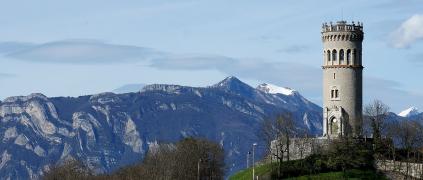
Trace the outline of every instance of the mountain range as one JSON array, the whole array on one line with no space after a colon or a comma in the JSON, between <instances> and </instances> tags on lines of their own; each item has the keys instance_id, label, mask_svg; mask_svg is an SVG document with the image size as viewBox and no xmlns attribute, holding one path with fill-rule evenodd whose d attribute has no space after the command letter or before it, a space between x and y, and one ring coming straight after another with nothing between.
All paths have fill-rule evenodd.
<instances>
[{"instance_id":1,"label":"mountain range","mask_svg":"<svg viewBox=\"0 0 423 180\"><path fill-rule=\"evenodd\" d=\"M112 172L120 167L141 161L150 148L162 143L172 143L191 136L203 137L218 143L224 148L228 175L246 167L246 155L251 149L253 143L258 143L256 154L258 159L264 155L264 148L260 134L261 124L265 118L271 118L278 114L289 112L293 115L297 129L307 130L316 137L322 133L322 109L302 96L298 91L264 83L255 88L244 83L235 77L229 77L216 84L206 87L193 87L161 84L145 85L140 91L118 94L110 92L76 97L47 97L42 94L36 93L26 96L9 97L0 102L0 172L0 179L37 179L54 164L59 163L71 158L79 160L98 173L105 173Z\"/></svg>"},{"instance_id":2,"label":"mountain range","mask_svg":"<svg viewBox=\"0 0 423 180\"><path fill-rule=\"evenodd\" d=\"M229 174L246 166L245 158L253 143L263 141L260 137L260 125L264 118L269 118L279 113L292 112L294 116L297 128L308 130L315 135L320 134L322 129L321 108L304 98L296 91L267 84L263 84L256 88L250 86L233 77L229 77L216 84L208 87L191 87L175 85L156 84L144 86L140 91L120 94L106 93L76 97L47 97L42 94L36 93L26 96L9 97L0 102L0 137L2 142L0 146L0 179L36 179L53 164L59 163L70 158L78 159L98 173L107 173L123 166L141 161L150 148L160 143L170 143L175 142L185 137L194 136L204 137L220 144L224 149ZM263 156L264 147L258 146L256 156Z\"/></svg>"}]
</instances>

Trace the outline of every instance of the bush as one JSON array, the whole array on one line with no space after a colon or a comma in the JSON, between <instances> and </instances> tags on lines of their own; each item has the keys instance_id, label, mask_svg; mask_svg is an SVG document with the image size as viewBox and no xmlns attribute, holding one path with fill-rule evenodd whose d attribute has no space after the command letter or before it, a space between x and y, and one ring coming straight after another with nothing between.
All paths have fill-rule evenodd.
<instances>
[{"instance_id":1,"label":"bush","mask_svg":"<svg viewBox=\"0 0 423 180\"><path fill-rule=\"evenodd\" d=\"M320 173L338 171L346 172L348 170L355 169L370 170L374 170L373 164L374 162L372 147L370 143L365 143L358 139L340 139L331 141L327 149L317 154L312 154L304 159L286 162L281 163L283 164L276 163L276 166L281 166L281 172L277 172L279 168L275 168L276 170L272 171L271 175L273 179L295 177L303 175L319 174Z\"/></svg>"}]
</instances>

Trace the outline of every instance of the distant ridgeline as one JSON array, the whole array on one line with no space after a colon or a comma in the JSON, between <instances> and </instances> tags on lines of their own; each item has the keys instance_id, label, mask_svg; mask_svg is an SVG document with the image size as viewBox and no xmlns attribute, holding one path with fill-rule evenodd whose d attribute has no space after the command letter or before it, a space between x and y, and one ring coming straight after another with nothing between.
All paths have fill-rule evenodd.
<instances>
[{"instance_id":1,"label":"distant ridgeline","mask_svg":"<svg viewBox=\"0 0 423 180\"><path fill-rule=\"evenodd\" d=\"M49 98L41 94L6 98L0 105L0 134L2 142L0 146L1 161L0 166L0 179L20 179L37 178L53 163L64 161L69 158L74 158L82 161L97 172L110 172L122 166L142 160L149 148L162 142L166 143L178 141L184 137L193 136L204 137L219 143L224 147L228 169L228 175L246 166L245 156L250 150L253 143L258 142L259 146L256 152L258 158L262 158L264 148L259 148L263 142L259 134L263 119L280 113L291 112L295 120L295 126L299 129L306 130L315 135L322 135L322 109L300 95L297 91L268 84L263 84L255 89L233 77L229 77L213 86L201 88L172 85L148 85L138 92L121 94L107 93L76 97L55 97Z\"/></svg>"}]
</instances>

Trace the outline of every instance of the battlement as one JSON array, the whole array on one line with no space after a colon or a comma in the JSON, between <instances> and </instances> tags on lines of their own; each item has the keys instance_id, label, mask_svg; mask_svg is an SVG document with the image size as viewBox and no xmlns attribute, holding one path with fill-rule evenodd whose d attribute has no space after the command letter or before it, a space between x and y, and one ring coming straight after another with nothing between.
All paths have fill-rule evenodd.
<instances>
[{"instance_id":1,"label":"battlement","mask_svg":"<svg viewBox=\"0 0 423 180\"><path fill-rule=\"evenodd\" d=\"M349 25L347 21L339 21L334 24L331 22L322 24L322 33L333 32L358 32L363 33L363 23L361 22L357 22L357 25L353 20Z\"/></svg>"},{"instance_id":2,"label":"battlement","mask_svg":"<svg viewBox=\"0 0 423 180\"><path fill-rule=\"evenodd\" d=\"M335 24L332 24L332 22L328 23L330 24L324 23L322 25L322 41L324 42L337 41L356 41L361 42L363 39L363 23L361 22L357 22L357 25L353 20L351 24L348 24L347 21L339 21Z\"/></svg>"}]
</instances>

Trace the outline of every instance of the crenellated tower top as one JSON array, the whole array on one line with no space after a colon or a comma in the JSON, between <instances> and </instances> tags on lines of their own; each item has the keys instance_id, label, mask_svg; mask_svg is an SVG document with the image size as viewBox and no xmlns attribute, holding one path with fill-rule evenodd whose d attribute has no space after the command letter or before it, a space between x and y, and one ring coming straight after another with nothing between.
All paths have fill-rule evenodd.
<instances>
[{"instance_id":1,"label":"crenellated tower top","mask_svg":"<svg viewBox=\"0 0 423 180\"><path fill-rule=\"evenodd\" d=\"M336 25L331 22L322 24L322 33L329 32L335 32L352 31L356 31L363 32L363 23L361 22L357 22L357 25L353 20L351 24L348 24L347 21L337 21Z\"/></svg>"},{"instance_id":2,"label":"crenellated tower top","mask_svg":"<svg viewBox=\"0 0 423 180\"><path fill-rule=\"evenodd\" d=\"M322 31L321 29L322 37L322 41L362 41L363 39L363 24L364 23L360 22L355 23L353 20L350 24L346 21L339 21L334 24L331 22L322 24ZM342 36L337 36L337 35L341 35Z\"/></svg>"}]
</instances>

